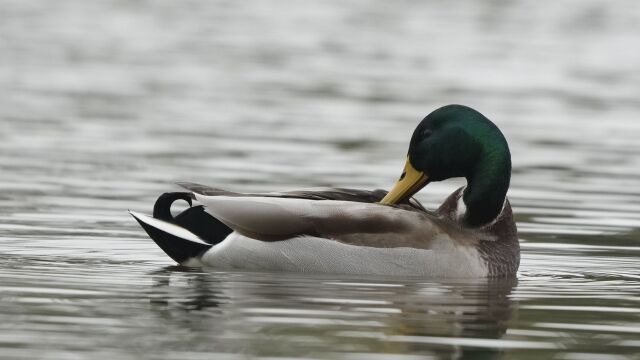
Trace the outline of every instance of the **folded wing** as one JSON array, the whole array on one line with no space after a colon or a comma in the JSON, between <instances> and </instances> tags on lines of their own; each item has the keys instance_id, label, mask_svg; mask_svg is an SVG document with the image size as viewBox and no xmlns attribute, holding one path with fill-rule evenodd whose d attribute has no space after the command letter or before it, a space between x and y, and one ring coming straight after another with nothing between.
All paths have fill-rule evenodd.
<instances>
[{"instance_id":1,"label":"folded wing","mask_svg":"<svg viewBox=\"0 0 640 360\"><path fill-rule=\"evenodd\" d=\"M252 238L265 241L277 241L289 239L298 236L307 235L331 239L350 244L377 247L400 247L429 248L429 241L442 232L437 220L426 213L387 206L374 203L328 200L315 200L269 196L238 196L228 193L224 195L207 195L195 194L196 200L205 206L205 211L239 233Z\"/></svg>"},{"instance_id":2,"label":"folded wing","mask_svg":"<svg viewBox=\"0 0 640 360\"><path fill-rule=\"evenodd\" d=\"M379 202L387 195L387 191L379 189L370 191L370 190L339 188L327 188L311 189L281 192L263 193L237 193L190 182L177 182L178 185L196 194L211 196L218 196L222 195L238 197L250 197L254 196L263 197L291 198L313 200L332 200L356 202L373 203ZM416 198L411 198L400 203L400 207L421 211L429 213Z\"/></svg>"}]
</instances>

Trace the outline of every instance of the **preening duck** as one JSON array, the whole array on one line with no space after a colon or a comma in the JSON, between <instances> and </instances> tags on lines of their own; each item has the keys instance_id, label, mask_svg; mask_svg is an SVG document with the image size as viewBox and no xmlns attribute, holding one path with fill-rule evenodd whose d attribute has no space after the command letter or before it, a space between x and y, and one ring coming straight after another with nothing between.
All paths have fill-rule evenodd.
<instances>
[{"instance_id":1,"label":"preening duck","mask_svg":"<svg viewBox=\"0 0 640 360\"><path fill-rule=\"evenodd\" d=\"M476 110L460 105L448 105L433 111L420 122L411 138L404 170L391 191L377 190L369 191L337 188L261 194L235 193L192 183L179 183L187 192L165 193L158 198L154 207L153 217L129 211L162 250L178 263L187 266L203 266L224 270L283 271L360 274L415 275L430 277L470 277L513 276L519 267L520 252L516 227L507 195L511 172L511 159L508 145L501 131L488 119ZM412 196L429 183L455 177L465 177L468 185L453 192L436 211L428 211ZM175 200L186 200L191 207L174 217L169 210Z\"/></svg>"}]
</instances>

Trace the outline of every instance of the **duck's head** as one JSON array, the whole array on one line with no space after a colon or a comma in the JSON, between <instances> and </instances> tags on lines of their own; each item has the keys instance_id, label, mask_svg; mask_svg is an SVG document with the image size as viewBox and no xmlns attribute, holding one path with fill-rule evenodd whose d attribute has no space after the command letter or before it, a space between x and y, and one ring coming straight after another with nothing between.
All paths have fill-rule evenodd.
<instances>
[{"instance_id":1,"label":"duck's head","mask_svg":"<svg viewBox=\"0 0 640 360\"><path fill-rule=\"evenodd\" d=\"M435 110L424 118L417 127L412 136L404 170L397 183L380 203L387 204L396 204L412 196L429 183L456 177L465 177L468 183L463 196L467 211L463 220L468 226L479 226L494 220L502 210L510 180L511 162L508 145L502 133L491 121L474 109L460 105L448 105Z\"/></svg>"}]
</instances>

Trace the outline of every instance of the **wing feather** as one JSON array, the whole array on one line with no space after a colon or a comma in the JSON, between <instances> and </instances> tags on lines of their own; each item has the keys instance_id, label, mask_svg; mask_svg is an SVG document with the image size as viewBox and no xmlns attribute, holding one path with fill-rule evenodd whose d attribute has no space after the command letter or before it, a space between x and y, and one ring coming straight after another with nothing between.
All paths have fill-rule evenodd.
<instances>
[{"instance_id":1,"label":"wing feather","mask_svg":"<svg viewBox=\"0 0 640 360\"><path fill-rule=\"evenodd\" d=\"M355 189L341 188L308 189L284 192L264 193L237 193L190 182L177 182L176 184L196 194L210 196L258 197L272 197L315 200L330 200L356 202L371 203L376 203L380 201L387 195L387 191L378 189L372 191ZM429 213L420 202L413 198L403 202L398 206L411 210L415 210Z\"/></svg>"},{"instance_id":2,"label":"wing feather","mask_svg":"<svg viewBox=\"0 0 640 360\"><path fill-rule=\"evenodd\" d=\"M331 200L314 200L294 198L263 196L230 196L222 195L212 196L196 194L196 200L205 206L206 211L239 233L252 238L265 241L277 241L303 235L308 235L337 240L345 243L378 247L400 247L429 248L429 241L442 233L438 220L425 213L372 203Z\"/></svg>"}]
</instances>

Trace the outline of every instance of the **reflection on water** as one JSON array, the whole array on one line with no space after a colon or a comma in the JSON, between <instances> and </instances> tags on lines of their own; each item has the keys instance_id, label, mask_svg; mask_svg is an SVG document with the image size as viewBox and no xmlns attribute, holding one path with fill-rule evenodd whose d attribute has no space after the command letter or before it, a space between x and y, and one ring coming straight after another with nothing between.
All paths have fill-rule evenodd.
<instances>
[{"instance_id":1,"label":"reflection on water","mask_svg":"<svg viewBox=\"0 0 640 360\"><path fill-rule=\"evenodd\" d=\"M388 354L457 355L499 354L502 348L550 348L548 343L512 340L498 340L505 334L511 314L512 303L508 297L516 281L469 283L442 283L390 278L309 277L292 274L224 274L192 272L176 272L173 268L156 272L151 293L152 308L160 317L174 319L184 323L186 329L206 329L211 350L230 352L242 351L250 354L268 356L284 356L288 354L317 353L332 349L333 357L341 353Z\"/></svg>"},{"instance_id":2,"label":"reflection on water","mask_svg":"<svg viewBox=\"0 0 640 360\"><path fill-rule=\"evenodd\" d=\"M377 354L379 358L503 358L550 358L559 351L564 353L609 352L631 355L637 353L638 327L630 324L637 315L637 284L616 280L581 279L574 276L526 277L518 283L515 279L473 282L463 281L443 282L391 277L364 277L297 274L205 272L170 266L147 272L132 264L85 261L83 274L76 273L79 263L47 261L20 257L9 263L15 271L2 277L2 330L0 340L7 355L26 358L45 354L52 358L63 358L72 351L91 356L197 358L214 355L240 354L244 356L364 359ZM48 277L42 276L48 265Z\"/></svg>"},{"instance_id":3,"label":"reflection on water","mask_svg":"<svg viewBox=\"0 0 640 360\"><path fill-rule=\"evenodd\" d=\"M310 2L110 1L98 2L25 0L4 2L0 14L0 304L0 352L3 358L112 358L427 359L431 358L604 359L636 358L640 347L640 249L640 121L640 48L636 45L640 24L640 3L633 1L463 1L454 8L443 2ZM149 211L156 195L170 189L173 181L190 180L240 191L264 191L317 186L385 188L394 182L415 123L428 112L446 103L470 104L497 122L511 143L514 170L510 195L518 221L523 254L517 282L443 282L400 278L254 273L199 272L176 268L126 213L126 209ZM419 197L432 208L459 185L460 181L430 185Z\"/></svg>"}]
</instances>

